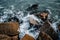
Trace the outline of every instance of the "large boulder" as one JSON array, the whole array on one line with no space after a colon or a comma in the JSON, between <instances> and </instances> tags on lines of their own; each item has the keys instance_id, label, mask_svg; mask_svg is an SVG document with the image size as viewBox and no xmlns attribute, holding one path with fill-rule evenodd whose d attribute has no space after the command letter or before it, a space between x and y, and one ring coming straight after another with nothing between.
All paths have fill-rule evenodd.
<instances>
[{"instance_id":1,"label":"large boulder","mask_svg":"<svg viewBox=\"0 0 60 40\"><path fill-rule=\"evenodd\" d=\"M16 22L7 22L3 23L0 23L0 34L12 35L10 36L15 35L16 35L20 32L17 31L19 27L19 24Z\"/></svg>"},{"instance_id":2,"label":"large boulder","mask_svg":"<svg viewBox=\"0 0 60 40\"><path fill-rule=\"evenodd\" d=\"M50 25L48 22L43 23L45 24L40 28L40 31L45 33L50 36L53 40L57 40L58 39L58 35ZM40 35L39 37L41 37Z\"/></svg>"}]
</instances>

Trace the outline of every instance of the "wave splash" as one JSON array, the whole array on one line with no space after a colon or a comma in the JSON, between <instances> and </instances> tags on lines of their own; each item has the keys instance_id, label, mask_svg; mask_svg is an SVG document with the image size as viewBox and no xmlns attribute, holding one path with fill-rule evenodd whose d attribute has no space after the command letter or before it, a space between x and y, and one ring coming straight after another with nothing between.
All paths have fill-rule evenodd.
<instances>
[{"instance_id":1,"label":"wave splash","mask_svg":"<svg viewBox=\"0 0 60 40\"><path fill-rule=\"evenodd\" d=\"M33 19L37 21L40 22L41 20L40 20L33 15L32 16L28 13L26 15L24 15L24 11L22 11L18 9L15 9L14 5L11 5L10 8L7 9L3 7L0 6L0 10L1 12L0 12L0 23L2 23L2 22L8 22L9 20L8 19L13 17L16 16L19 20L20 23L21 23L20 26L19 30L18 31L21 32L20 37L23 37L25 35L26 32L25 31L27 31L27 34L29 34L32 35L35 38L36 36L38 36L39 32L38 30L36 30L37 31L37 33L34 30L35 30L35 28L32 28L30 30L27 29L30 27L30 24L29 24L29 18L30 16L33 17ZM55 30L56 33L58 29L58 27L57 27L58 25L56 25L60 23L60 19L58 18L58 15L56 15L53 17L53 16L51 16L52 14L51 11L47 9L49 11L50 14L49 17L51 19L53 20L52 23L50 24L52 28ZM31 34L31 33L29 33L28 31L31 31L32 29L35 32ZM59 37L60 37L60 34L59 34ZM35 33L36 35L33 34ZM14 21L14 19L13 20ZM22 20L24 20L22 21ZM22 23L21 22L22 22ZM40 23L41 24L41 23ZM27 31L28 30L28 31ZM23 35L23 36L22 36Z\"/></svg>"}]
</instances>

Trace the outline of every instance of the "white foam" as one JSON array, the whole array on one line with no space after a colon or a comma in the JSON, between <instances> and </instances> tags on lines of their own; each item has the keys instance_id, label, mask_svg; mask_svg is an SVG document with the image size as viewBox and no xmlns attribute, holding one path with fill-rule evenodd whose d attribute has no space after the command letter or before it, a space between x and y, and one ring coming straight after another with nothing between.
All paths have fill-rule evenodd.
<instances>
[{"instance_id":1,"label":"white foam","mask_svg":"<svg viewBox=\"0 0 60 40\"><path fill-rule=\"evenodd\" d=\"M27 34L31 36L36 39L38 37L39 33L39 31L35 31L35 28L28 29L30 26L29 21L29 17L31 17L35 20L39 22L39 21L34 15L30 15L28 14L27 16L22 18L23 22L20 26L20 33L23 33L19 35L22 35L19 37L23 38L24 35ZM32 30L33 30L33 32L29 32Z\"/></svg>"}]
</instances>

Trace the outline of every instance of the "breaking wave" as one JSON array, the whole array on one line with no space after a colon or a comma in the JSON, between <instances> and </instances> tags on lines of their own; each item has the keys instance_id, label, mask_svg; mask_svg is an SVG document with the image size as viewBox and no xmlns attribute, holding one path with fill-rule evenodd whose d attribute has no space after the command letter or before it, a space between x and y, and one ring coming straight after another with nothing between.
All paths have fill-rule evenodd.
<instances>
[{"instance_id":1,"label":"breaking wave","mask_svg":"<svg viewBox=\"0 0 60 40\"><path fill-rule=\"evenodd\" d=\"M30 16L33 17L33 19L37 21L40 22L40 20L33 15L32 16L28 13L25 14L25 10L24 11L22 11L18 9L15 9L14 5L11 5L10 8L7 9L7 8L4 8L4 7L0 6L0 23L2 23L2 22L8 22L9 20L7 19L14 17L15 16L19 19L19 23L22 23L20 25L21 28L17 31L22 32L20 34L21 39L25 35L26 32L25 31L28 30L27 32L27 34L29 34L35 38L36 38L36 36L38 36L39 32L37 29L36 32L33 33L32 34L29 32L28 31L31 31L31 30L34 31L35 29L33 27L30 30L27 29L30 27L30 24L29 24L29 18ZM51 11L49 9L47 9L49 11L50 14L48 18L52 19L52 24L50 24L52 28L55 30L56 33L58 29L57 24L59 24L60 21L60 19L58 18L58 15L56 15L53 17ZM36 33L36 32L38 32ZM14 21L14 20L13 20ZM41 24L41 23L40 23ZM60 35L60 34L59 34ZM23 35L23 36L22 36Z\"/></svg>"}]
</instances>

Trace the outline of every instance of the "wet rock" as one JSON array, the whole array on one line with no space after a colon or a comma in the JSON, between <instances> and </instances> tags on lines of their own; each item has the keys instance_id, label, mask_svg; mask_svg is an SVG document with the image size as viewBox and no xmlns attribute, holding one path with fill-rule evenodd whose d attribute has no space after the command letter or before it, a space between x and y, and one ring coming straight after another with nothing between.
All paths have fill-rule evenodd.
<instances>
[{"instance_id":1,"label":"wet rock","mask_svg":"<svg viewBox=\"0 0 60 40\"><path fill-rule=\"evenodd\" d=\"M13 37L12 35L11 40L18 40L18 35L14 36Z\"/></svg>"},{"instance_id":2,"label":"wet rock","mask_svg":"<svg viewBox=\"0 0 60 40\"><path fill-rule=\"evenodd\" d=\"M26 10L29 11L38 9L38 4L33 4L32 6L27 8Z\"/></svg>"},{"instance_id":3,"label":"wet rock","mask_svg":"<svg viewBox=\"0 0 60 40\"><path fill-rule=\"evenodd\" d=\"M10 40L12 39L8 36L3 34L0 34L0 40Z\"/></svg>"},{"instance_id":4,"label":"wet rock","mask_svg":"<svg viewBox=\"0 0 60 40\"><path fill-rule=\"evenodd\" d=\"M58 36L59 36L58 40L60 40L60 23L58 26Z\"/></svg>"},{"instance_id":5,"label":"wet rock","mask_svg":"<svg viewBox=\"0 0 60 40\"><path fill-rule=\"evenodd\" d=\"M30 23L34 25L38 25L38 22L31 17L30 18Z\"/></svg>"},{"instance_id":6,"label":"wet rock","mask_svg":"<svg viewBox=\"0 0 60 40\"><path fill-rule=\"evenodd\" d=\"M58 39L58 35L53 29L48 22L45 22L44 24L40 29L41 32L45 32L41 35L45 35L43 34L46 33L48 38L48 34L53 40L57 40ZM43 36L44 38L46 37L44 36ZM39 37L41 37L40 35ZM42 37L42 39L43 39L43 38Z\"/></svg>"},{"instance_id":7,"label":"wet rock","mask_svg":"<svg viewBox=\"0 0 60 40\"><path fill-rule=\"evenodd\" d=\"M60 30L60 23L58 26L59 32Z\"/></svg>"},{"instance_id":8,"label":"wet rock","mask_svg":"<svg viewBox=\"0 0 60 40\"><path fill-rule=\"evenodd\" d=\"M44 32L40 32L39 36L42 36L37 39L38 40L53 40L49 35Z\"/></svg>"},{"instance_id":9,"label":"wet rock","mask_svg":"<svg viewBox=\"0 0 60 40\"><path fill-rule=\"evenodd\" d=\"M4 34L0 34L0 40L18 40L18 35L13 36L9 36Z\"/></svg>"},{"instance_id":10,"label":"wet rock","mask_svg":"<svg viewBox=\"0 0 60 40\"><path fill-rule=\"evenodd\" d=\"M27 34L25 34L25 36L20 40L36 40L34 38Z\"/></svg>"},{"instance_id":11,"label":"wet rock","mask_svg":"<svg viewBox=\"0 0 60 40\"><path fill-rule=\"evenodd\" d=\"M16 16L11 18L10 19L9 17L8 22L12 21L19 22L19 20Z\"/></svg>"},{"instance_id":12,"label":"wet rock","mask_svg":"<svg viewBox=\"0 0 60 40\"><path fill-rule=\"evenodd\" d=\"M16 22L8 22L4 23L0 23L0 34L12 35L10 36L15 35L16 35L20 32L17 31L19 27L19 24Z\"/></svg>"}]
</instances>

